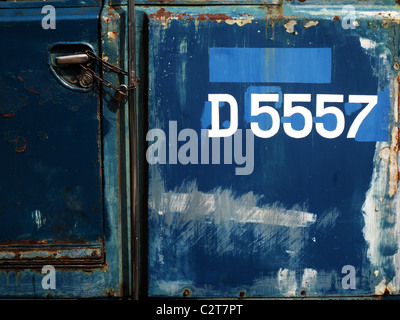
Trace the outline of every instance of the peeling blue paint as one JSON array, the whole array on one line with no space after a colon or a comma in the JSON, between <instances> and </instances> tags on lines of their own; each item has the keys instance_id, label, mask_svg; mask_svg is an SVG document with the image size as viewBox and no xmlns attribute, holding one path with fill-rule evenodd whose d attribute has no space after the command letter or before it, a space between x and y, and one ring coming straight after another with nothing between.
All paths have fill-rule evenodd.
<instances>
[{"instance_id":1,"label":"peeling blue paint","mask_svg":"<svg viewBox=\"0 0 400 320\"><path fill-rule=\"evenodd\" d=\"M107 17L107 11L101 15L102 4L96 1L72 1L45 2L57 8L57 21L56 30L44 30L41 25L43 2L1 2L0 27L7 36L0 39L1 47L8 47L7 58L0 61L0 123L1 174L0 185L0 298L99 298L126 295L129 289L125 274L129 273L126 266L122 267L120 253L122 239L119 228L121 204L128 200L118 172L120 166L120 145L118 140L120 127L119 120L106 97L101 97L99 89L89 92L77 92L63 87L49 69L48 59L55 44L73 47L77 42L90 44L98 52L102 46L102 52L110 57L109 62L116 63L116 58L109 53L116 49L98 37L100 29L106 35L106 27L112 26L119 32L120 18L115 14L107 22L100 17ZM44 289L41 284L44 275L40 271L44 264L55 265L57 289Z\"/></svg>"},{"instance_id":2,"label":"peeling blue paint","mask_svg":"<svg viewBox=\"0 0 400 320\"><path fill-rule=\"evenodd\" d=\"M307 296L369 296L375 294L375 287L383 283L394 290L396 267L384 267L384 262L397 255L390 237L369 235L363 230L364 222L381 232L380 221L373 222L372 209L374 205L382 209L389 204L391 215L398 211L396 203L387 200L389 162L396 166L396 141L389 129L398 125L395 121L397 107L396 80L397 72L393 65L397 58L397 47L392 46L392 37L398 33L398 25L389 21L387 26L382 17L374 18L372 8L357 8L359 28L345 30L335 16L339 14L339 9L316 6L284 5L280 7L237 7L234 13L224 6L211 7L210 14L228 15L218 20L198 19L201 7L164 7L140 8L140 12L149 17L148 73L149 77L148 106L149 129L159 128L167 132L169 121L176 121L178 128L191 128L201 135L201 129L209 128L211 121L211 105L207 100L208 94L230 94L238 102L239 127L243 129L256 120L262 130L268 130L272 122L267 113L255 119L250 112L251 93L278 93L279 103L269 103L279 114L280 128L274 136L265 139L254 136L254 172L249 176L236 176L230 165L211 163L204 165L149 165L148 230L149 234L148 283L150 296L180 297L185 287L189 288L193 297L238 297L240 290L253 297L299 297L304 290ZM327 48L331 54L327 65L321 66L312 79L306 75L295 83L289 81L303 66L292 66L291 61L301 62L292 57L280 68L264 68L259 59L251 56L254 49L273 50L280 48ZM310 110L312 129L304 138L295 139L287 135L287 125L298 131L304 129L305 117L299 113L284 117L284 94L310 94L310 102L292 103ZM342 134L331 139L321 136L318 126L332 132L338 125L338 118L333 113L316 116L316 99L319 94L341 95L344 101L338 103L325 103L323 109L333 106L343 114L345 123ZM366 104L349 104L349 95L377 95L378 103L360 127L355 139L347 137L350 127ZM356 288L351 290L342 286L342 267L352 264L356 271ZM247 52L245 56L211 62L215 48ZM190 102L191 114L181 112L181 88L176 86L175 76L185 78L185 101ZM164 71L179 58L184 59L185 73L163 77ZM229 122L229 104L220 105L220 127ZM379 243L385 244L387 258L380 260ZM296 21L296 33L287 31L288 21ZM185 38L185 56L179 57L180 41ZM223 156L226 141L221 139L219 152ZM246 15L252 17L241 24L237 20ZM307 219L297 225L295 217ZM328 82L319 72L329 76Z\"/></svg>"},{"instance_id":3,"label":"peeling blue paint","mask_svg":"<svg viewBox=\"0 0 400 320\"><path fill-rule=\"evenodd\" d=\"M176 0L173 5L154 1L139 0L137 8L137 66L141 84L137 90L139 199L144 233L148 238L142 240L144 280L150 297L182 297L184 289L189 289L192 297L237 297L242 293L254 297L333 297L355 297L399 293L398 236L399 231L398 152L398 7L391 1L340 1L333 6L330 1L274 0L229 2ZM41 5L34 2L1 2L0 26L9 32L4 44L12 57L0 69L0 120L3 124L0 135L2 178L0 182L0 219L7 222L0 225L0 297L40 297L99 298L126 295L130 289L131 250L130 246L129 125L127 104L118 104L112 98L114 91L104 86L100 97L97 91L79 92L63 87L48 69L49 52L55 43L87 42L109 62L126 69L127 47L123 43L126 32L126 0L113 0L103 8L96 0L46 1L57 8L57 34L40 29ZM188 142L176 139L177 130L187 129L200 140L211 123L211 104L207 100L208 94L231 94L237 101L242 143L239 148L228 139L213 138L217 143L207 151L221 155L218 161L181 164L172 156L173 163L146 164L146 130L161 129L176 151ZM255 93L277 93L280 101L271 104L279 116L279 130L270 138L255 137L249 128L251 122L257 121L261 130L268 130L273 120L267 115L251 116L251 96ZM312 130L304 137L290 137L288 128L301 132L306 118L299 113L285 116L284 94L310 94L311 100L300 105L311 112ZM335 138L323 137L320 132L336 130L339 118L332 113L316 116L316 99L319 94L343 95L343 102L333 104L345 117L344 131ZM354 138L347 138L350 127L366 105L348 102L349 95L377 95L378 102L361 124ZM40 265L56 259L57 286L55 290L43 290ZM249 175L236 175L234 159L243 159L250 144L254 147L254 167ZM343 29L343 4L355 4L357 28ZM351 265L356 270L355 289L343 288L343 267ZM229 104L220 103L221 128L230 127ZM114 84L127 80L106 72L105 77ZM28 268L17 267L19 259L33 264ZM66 261L77 265L59 268ZM15 264L6 269L1 266L10 261ZM31 60L26 60L26 48L30 49ZM30 34L22 43L19 34ZM274 53L275 59L264 59Z\"/></svg>"}]
</instances>

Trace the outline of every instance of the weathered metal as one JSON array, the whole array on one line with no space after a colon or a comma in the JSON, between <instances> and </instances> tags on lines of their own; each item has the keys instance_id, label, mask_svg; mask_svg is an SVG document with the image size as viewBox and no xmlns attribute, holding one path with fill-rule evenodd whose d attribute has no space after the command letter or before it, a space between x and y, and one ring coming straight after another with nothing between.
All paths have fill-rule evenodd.
<instances>
[{"instance_id":1,"label":"weathered metal","mask_svg":"<svg viewBox=\"0 0 400 320\"><path fill-rule=\"evenodd\" d=\"M57 10L56 30L42 28L42 2L0 2L0 28L8 37L0 37L0 47L7 48L7 59L0 59L0 144L1 156L0 195L0 297L101 298L105 297L254 298L369 298L399 294L399 118L399 5L394 1L256 0L252 1L210 0L112 0L102 3L96 0L45 1ZM59 58L88 50L105 64L57 66ZM56 290L42 287L42 266L54 265L57 279ZM114 98L116 89L127 84L128 99ZM92 76L92 81L78 81L84 66ZM129 72L114 72L107 64Z\"/></svg>"},{"instance_id":2,"label":"weathered metal","mask_svg":"<svg viewBox=\"0 0 400 320\"><path fill-rule=\"evenodd\" d=\"M386 292L399 293L397 256L398 166L398 8L395 2L352 3L355 15L351 22L343 4L326 1L285 1L280 5L236 6L137 6L137 13L145 31L140 42L143 57L149 56L147 66L139 69L141 78L147 77L148 91L137 91L147 98L149 124L145 152L150 160L148 187L148 262L149 296L186 297L189 288L191 297L372 297ZM241 135L232 139L206 137L206 131L211 128L212 100L218 94L227 94L231 97L219 106L221 128L229 128L233 104L237 102ZM355 105L361 97L374 96L378 102L356 134L350 129L357 115L367 102ZM250 99L255 97L269 98L259 104L264 116L255 117ZM256 122L264 137L251 137L250 122ZM355 287L346 284L348 274L353 266ZM321 103L328 95L332 99L330 104ZM329 109L331 120L320 111Z\"/></svg>"},{"instance_id":3,"label":"weathered metal","mask_svg":"<svg viewBox=\"0 0 400 320\"><path fill-rule=\"evenodd\" d=\"M141 212L138 199L138 162L137 158L139 157L137 145L137 130L138 124L136 97L135 91L131 90L128 95L129 121L129 146L130 164L131 208L130 216L131 220L131 262L131 280L132 296L135 300L139 298L141 285L140 270L140 257L139 250L141 244L147 245L144 241L139 241L140 233L140 223L141 225L140 212ZM127 11L127 24L128 72L128 83L130 87L134 86L137 78L136 73L136 31L135 0L129 0Z\"/></svg>"},{"instance_id":4,"label":"weathered metal","mask_svg":"<svg viewBox=\"0 0 400 320\"><path fill-rule=\"evenodd\" d=\"M100 30L107 36L106 27L116 25L119 32L119 20L114 20L97 0L73 1L49 1L44 4L54 6L56 14L56 29L46 29L42 27L42 20L46 14L42 12L43 2L0 2L0 28L2 35L0 42L2 48L8 48L4 53L8 57L0 61L0 110L1 114L0 147L1 151L0 196L0 298L39 298L54 297L86 298L129 295L128 268L126 258L126 231L122 231L126 193L119 173L122 169L119 162L123 154L119 140L120 134L119 111L100 86L85 88L80 87L75 77L83 70L78 66L57 66L54 59L58 56L72 54L83 49L88 49L108 55L113 45L106 45L102 49L102 41L99 37ZM55 268L57 284L55 289L43 287L42 282L45 275L41 272L44 265L51 265ZM109 63L115 61L114 56L110 55Z\"/></svg>"}]
</instances>

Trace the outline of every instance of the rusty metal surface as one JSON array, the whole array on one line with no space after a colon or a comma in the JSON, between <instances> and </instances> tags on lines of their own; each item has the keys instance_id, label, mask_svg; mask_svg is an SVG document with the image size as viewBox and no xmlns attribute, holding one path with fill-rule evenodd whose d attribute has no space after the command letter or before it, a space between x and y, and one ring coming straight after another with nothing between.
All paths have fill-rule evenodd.
<instances>
[{"instance_id":1,"label":"rusty metal surface","mask_svg":"<svg viewBox=\"0 0 400 320\"><path fill-rule=\"evenodd\" d=\"M52 61L62 47L88 45L106 61L127 70L127 1L111 0L102 8L97 0L88 0L84 8L79 1L59 1L57 32L40 30L41 7L32 2L0 3L0 28L11 33L2 43L12 50L10 64L4 58L0 69L2 177L0 181L0 297L39 298L104 298L127 297L134 288L135 296L197 298L333 298L375 298L399 294L399 129L398 121L399 81L399 8L396 1L321 1L313 0L267 1L137 1L136 41L137 75L142 79L137 91L137 168L134 187L129 186L130 162L129 110L126 102L116 102L113 89L107 87L80 89L70 84L71 74L52 69ZM241 154L224 146L233 140L222 140L205 155L201 154L202 135L210 128L211 103L208 94L229 94L237 100L242 143ZM268 139L247 134L250 122L258 123L261 130L269 131L270 118L249 114L249 99L254 94L274 94L280 98L269 106L276 110L280 124L279 130ZM312 98L301 103L312 115L312 130L303 137L295 136L305 125L301 119L287 115L286 94L310 94ZM316 99L321 94L343 95L343 102L332 103L344 115L345 125L342 134L327 138L338 126L339 116L328 118L317 114ZM379 101L354 136L349 134L351 125L366 105L349 101L349 95L374 96ZM54 265L57 277L57 289L45 289L42 285L42 266ZM105 71L100 75L117 86L126 82L125 76ZM229 127L227 105L221 105L221 126ZM132 247L131 224L140 237L140 248ZM137 193L134 201L136 221L131 221L131 195L133 188ZM154 152L156 143L168 140L173 142L164 145L167 152ZM303 61L308 53L322 63L314 71L312 61ZM355 19L343 7L353 4ZM253 140L254 159L248 158ZM34 60L25 60L27 48ZM198 158L193 157L196 136ZM24 33L32 37L21 43ZM211 157L219 149L219 159ZM283 65L278 56L286 57Z\"/></svg>"},{"instance_id":2,"label":"rusty metal surface","mask_svg":"<svg viewBox=\"0 0 400 320\"><path fill-rule=\"evenodd\" d=\"M119 138L121 125L117 106L109 102L109 97L99 85L81 89L74 78L81 70L56 68L54 62L55 56L72 54L84 48L109 56L110 63L118 64L118 52L114 49L120 46L120 17L107 7L103 12L101 2L89 0L85 3L73 1L61 1L45 3L55 6L57 14L57 30L45 30L42 26L42 2L0 3L0 30L9 34L0 40L3 48L8 47L7 59L2 59L0 70L0 108L2 125L0 135L1 163L0 202L0 297L5 298L90 298L119 297L129 295L129 271L125 270L129 253L126 247L127 230L122 222L128 197L120 173L123 153ZM56 287L50 288L43 285L43 268L46 264L54 267ZM98 36L100 32L107 37L110 25L115 26L111 45Z\"/></svg>"},{"instance_id":3,"label":"rusty metal surface","mask_svg":"<svg viewBox=\"0 0 400 320\"><path fill-rule=\"evenodd\" d=\"M141 152L149 154L152 162L148 164L149 295L160 297L302 297L371 297L399 293L398 232L398 179L398 59L399 13L398 5L392 1L370 3L318 1L286 1L281 5L249 6L138 6L140 57L139 76L149 87L138 91L144 108L148 105L149 126L142 131L147 143ZM254 166L241 176L234 173L244 165L224 157L224 145L221 138L219 162L211 158L211 148L208 161L201 156L202 130L210 128L210 120L208 94L231 94L238 102L240 129L249 129L249 119L262 123L263 119L246 118L247 97L254 93L279 94L280 100L275 106L283 123L275 135L266 139L254 137ZM290 93L311 94L310 103L298 103L310 111L313 117L312 131L305 137L289 137L291 127L300 130L303 125L281 113L286 107L281 99ZM344 114L343 133L333 138L320 136L338 126L326 119L318 127L315 102L319 94L343 94L343 102L332 104ZM354 136L348 132L361 107L348 101L350 95L375 95L379 103ZM327 65L319 65L316 70L305 69L301 62L301 52L291 49L317 49L322 56L329 49L332 55L328 56L330 77L323 76ZM267 63L253 70L252 64L259 64L264 53L266 58L281 64L276 67ZM293 52L284 65L273 54ZM354 20L344 8L344 4L352 4L355 11ZM226 102L221 108L221 117L230 120ZM250 140L243 137L242 156ZM211 56L220 59L221 65L210 62ZM352 287L347 282L350 276L354 276Z\"/></svg>"}]
</instances>

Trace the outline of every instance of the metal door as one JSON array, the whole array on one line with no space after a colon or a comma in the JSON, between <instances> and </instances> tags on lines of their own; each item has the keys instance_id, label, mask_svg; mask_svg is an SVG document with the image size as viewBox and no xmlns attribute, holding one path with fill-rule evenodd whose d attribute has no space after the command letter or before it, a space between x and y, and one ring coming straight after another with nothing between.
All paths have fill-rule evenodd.
<instances>
[{"instance_id":1,"label":"metal door","mask_svg":"<svg viewBox=\"0 0 400 320\"><path fill-rule=\"evenodd\" d=\"M143 148L148 174L147 198L148 216L148 294L153 297L333 297L372 296L398 292L398 45L398 7L394 2L266 1L252 3L179 1L167 5L153 1L141 1L136 9L141 33L137 33L140 57L139 73L146 86L139 89L139 109L144 109Z\"/></svg>"},{"instance_id":2,"label":"metal door","mask_svg":"<svg viewBox=\"0 0 400 320\"><path fill-rule=\"evenodd\" d=\"M65 1L0 1L0 44L1 50L0 75L0 148L1 152L0 191L0 297L98 297L127 295L128 284L122 277L120 254L127 247L119 242L125 232L119 229L122 216L120 206L125 206L121 200L121 183L118 172L120 168L118 105L112 102L103 103L103 98L109 102L109 96L103 94L101 85L94 79L79 80L83 70L79 65L59 65L55 58L89 50L97 55L102 56L100 19L103 2L97 0ZM101 77L102 68L93 61L87 65ZM52 285L49 279L44 279L50 269L43 266L51 266L55 277Z\"/></svg>"}]
</instances>

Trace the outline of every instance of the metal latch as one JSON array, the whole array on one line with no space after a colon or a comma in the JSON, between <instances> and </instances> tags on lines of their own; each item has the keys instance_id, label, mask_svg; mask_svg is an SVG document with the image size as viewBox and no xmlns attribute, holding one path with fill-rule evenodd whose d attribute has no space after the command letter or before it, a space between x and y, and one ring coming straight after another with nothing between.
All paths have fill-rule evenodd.
<instances>
[{"instance_id":1,"label":"metal latch","mask_svg":"<svg viewBox=\"0 0 400 320\"><path fill-rule=\"evenodd\" d=\"M94 70L84 65L92 60L96 61L104 67L116 73L121 75L128 76L128 72L124 71L124 70L105 61L91 51L87 49L86 51L77 53L72 55L60 56L55 58L56 64L61 65L79 64L82 68L83 72L80 79L93 79L95 78L99 81L106 86L111 88L115 90L114 98L119 102L123 102L125 99L128 91L135 89L138 85L140 80L137 76L133 82L132 80L133 85L127 87L124 83L117 86L113 84L109 81L100 77L100 76L96 74ZM79 81L82 87L81 81ZM87 84L83 87L87 87Z\"/></svg>"}]
</instances>

